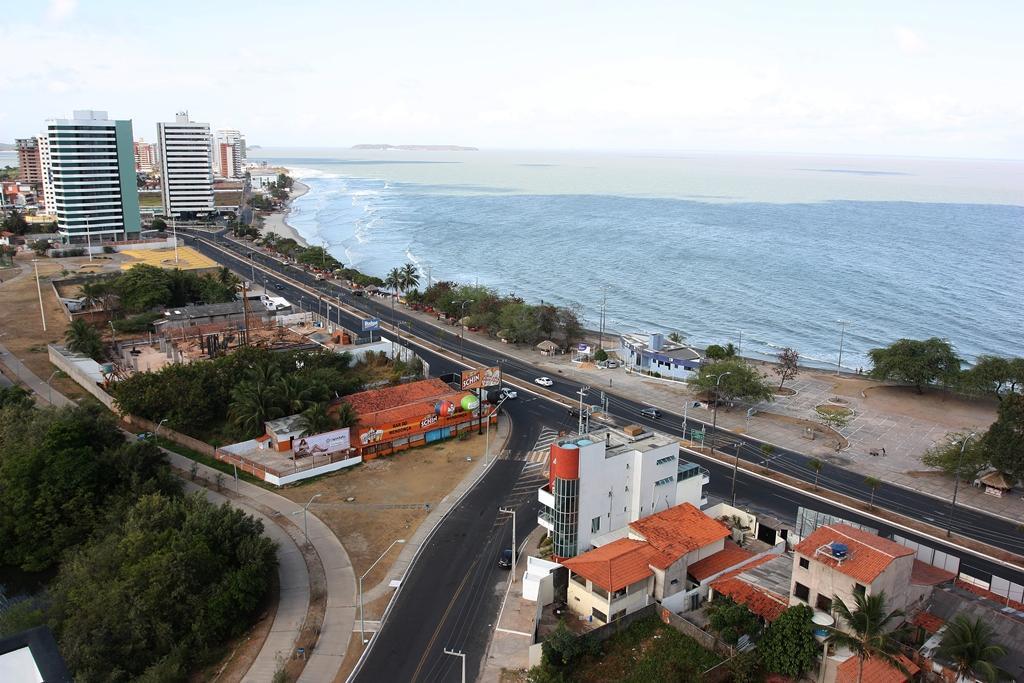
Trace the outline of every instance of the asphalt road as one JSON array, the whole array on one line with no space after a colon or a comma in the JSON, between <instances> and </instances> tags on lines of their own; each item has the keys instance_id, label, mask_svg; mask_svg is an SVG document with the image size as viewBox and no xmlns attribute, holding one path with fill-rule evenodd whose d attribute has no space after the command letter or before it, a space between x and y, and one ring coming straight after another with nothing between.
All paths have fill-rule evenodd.
<instances>
[{"instance_id":1,"label":"asphalt road","mask_svg":"<svg viewBox=\"0 0 1024 683\"><path fill-rule=\"evenodd\" d=\"M440 332L433 326L407 316L399 309L393 310L378 297L355 297L335 285L316 281L313 277L289 266L286 270L288 276L340 299L344 303L388 322L395 321L417 336L442 346L453 352L462 352L466 359L489 365L500 364L505 376L530 384L540 374L535 368L457 335L454 330ZM952 531L1024 556L1024 535L1015 524L994 516L957 505L952 525ZM927 495L894 486L883 484L875 493L874 499L877 506L943 527L948 524L949 503ZM682 435L682 414L665 412L657 421L639 413L646 404L608 395L610 414L677 435ZM826 465L820 476L821 486L863 501L869 501L871 492L862 475L845 469ZM814 473L807 465L809 457L793 451L778 449L772 454L771 467L807 482L814 481ZM740 456L744 461L760 463L765 459L759 441L720 430L717 443L731 454L735 451L730 444L740 443ZM575 402L582 383L563 375L555 375L555 385L548 390ZM287 285L281 293L308 308L316 305L309 295ZM350 328L360 329L359 321L332 308L331 318ZM246 250L245 254L252 253L257 264L279 269L281 264L262 254ZM714 437L709 424L689 413L688 428L702 426L707 430L709 442ZM596 387L587 394L586 404L598 404L601 400L600 388ZM241 273L250 272L247 259L235 259L234 266ZM201 244L200 249L212 257L224 260L223 253ZM256 281L263 282L258 271ZM225 246L234 246L225 239Z\"/></svg>"}]
</instances>

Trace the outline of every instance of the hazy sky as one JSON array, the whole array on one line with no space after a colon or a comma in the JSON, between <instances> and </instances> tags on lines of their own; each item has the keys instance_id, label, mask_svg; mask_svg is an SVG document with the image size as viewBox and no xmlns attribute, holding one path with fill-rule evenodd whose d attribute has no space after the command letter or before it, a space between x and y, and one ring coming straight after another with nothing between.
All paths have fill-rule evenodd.
<instances>
[{"instance_id":1,"label":"hazy sky","mask_svg":"<svg viewBox=\"0 0 1024 683\"><path fill-rule=\"evenodd\" d=\"M0 44L8 58L0 84L0 141L39 132L44 119L79 109L105 109L116 118L133 118L137 137L155 138L154 122L187 108L196 120L244 130L253 145L344 146L364 142L462 144L493 148L669 149L1024 158L1024 2L694 2L504 1L272 2L53 0L22 3L0 23Z\"/></svg>"}]
</instances>

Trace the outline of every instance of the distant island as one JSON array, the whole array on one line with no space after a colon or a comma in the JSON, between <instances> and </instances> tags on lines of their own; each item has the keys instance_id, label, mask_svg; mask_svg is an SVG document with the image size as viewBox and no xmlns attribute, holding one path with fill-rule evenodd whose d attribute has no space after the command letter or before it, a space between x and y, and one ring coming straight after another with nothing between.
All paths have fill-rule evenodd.
<instances>
[{"instance_id":1,"label":"distant island","mask_svg":"<svg viewBox=\"0 0 1024 683\"><path fill-rule=\"evenodd\" d=\"M263 148L259 145L246 145L246 149L249 150L258 150Z\"/></svg>"},{"instance_id":2,"label":"distant island","mask_svg":"<svg viewBox=\"0 0 1024 683\"><path fill-rule=\"evenodd\" d=\"M0 151L12 151L16 149L16 145L9 143L0 143Z\"/></svg>"},{"instance_id":3,"label":"distant island","mask_svg":"<svg viewBox=\"0 0 1024 683\"><path fill-rule=\"evenodd\" d=\"M480 151L475 147L452 145L401 145L379 144L358 144L350 148L356 150L387 150L410 151Z\"/></svg>"}]
</instances>

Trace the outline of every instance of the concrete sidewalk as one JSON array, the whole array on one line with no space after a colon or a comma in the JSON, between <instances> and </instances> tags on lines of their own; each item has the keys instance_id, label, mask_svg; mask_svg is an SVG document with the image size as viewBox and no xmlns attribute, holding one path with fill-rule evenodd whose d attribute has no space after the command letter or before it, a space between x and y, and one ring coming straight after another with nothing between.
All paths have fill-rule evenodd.
<instances>
[{"instance_id":1,"label":"concrete sidewalk","mask_svg":"<svg viewBox=\"0 0 1024 683\"><path fill-rule=\"evenodd\" d=\"M0 343L0 363L7 367L21 383L25 384L38 398L41 402L60 407L68 406L76 404L58 391L51 389L46 382L37 376L4 346Z\"/></svg>"}]
</instances>

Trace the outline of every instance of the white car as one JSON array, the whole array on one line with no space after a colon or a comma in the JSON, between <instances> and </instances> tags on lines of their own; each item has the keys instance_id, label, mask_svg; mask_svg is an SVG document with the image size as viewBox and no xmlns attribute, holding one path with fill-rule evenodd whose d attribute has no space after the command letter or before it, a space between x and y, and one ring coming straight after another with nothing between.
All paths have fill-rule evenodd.
<instances>
[{"instance_id":1,"label":"white car","mask_svg":"<svg viewBox=\"0 0 1024 683\"><path fill-rule=\"evenodd\" d=\"M554 383L552 379L548 377L544 376L535 379L534 382L539 385L545 387L551 387Z\"/></svg>"},{"instance_id":2,"label":"white car","mask_svg":"<svg viewBox=\"0 0 1024 683\"><path fill-rule=\"evenodd\" d=\"M516 391L508 387L503 387L501 390L499 395L501 400L509 400L516 399L518 395Z\"/></svg>"}]
</instances>

